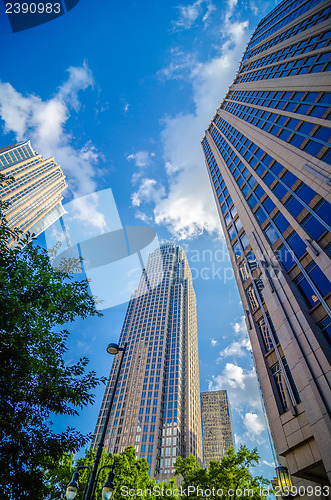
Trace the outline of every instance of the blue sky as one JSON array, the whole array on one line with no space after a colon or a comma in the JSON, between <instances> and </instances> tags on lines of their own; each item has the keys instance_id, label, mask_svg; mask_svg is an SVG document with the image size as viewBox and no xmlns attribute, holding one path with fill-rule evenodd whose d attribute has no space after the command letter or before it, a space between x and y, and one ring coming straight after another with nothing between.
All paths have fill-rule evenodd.
<instances>
[{"instance_id":1,"label":"blue sky","mask_svg":"<svg viewBox=\"0 0 331 500\"><path fill-rule=\"evenodd\" d=\"M45 157L53 156L63 169L69 186L65 193L64 203L99 190L111 189L122 225L147 225L155 229L159 240L174 240L185 248L191 266L197 298L201 390L227 389L231 403L236 443L258 448L263 461L257 471L271 478L274 474L273 461L258 391L241 303L225 247L200 144L203 135L235 75L244 49L255 26L276 4L276 0L198 0L194 2L167 0L129 0L125 2L80 0L78 6L62 17L40 27L13 34L0 3L0 21L1 53L0 101L1 147L25 139L31 139L32 146ZM94 318L72 325L68 360L84 354L91 358L91 367L101 375L109 373L110 358L105 352L106 343L118 340L126 309L125 303L105 310L102 320ZM88 206L81 203L76 216L83 228L87 223L100 233L110 230L108 220L93 199ZM75 424L85 432L93 431L103 391L102 386L97 393L95 406L85 410Z\"/></svg>"}]
</instances>

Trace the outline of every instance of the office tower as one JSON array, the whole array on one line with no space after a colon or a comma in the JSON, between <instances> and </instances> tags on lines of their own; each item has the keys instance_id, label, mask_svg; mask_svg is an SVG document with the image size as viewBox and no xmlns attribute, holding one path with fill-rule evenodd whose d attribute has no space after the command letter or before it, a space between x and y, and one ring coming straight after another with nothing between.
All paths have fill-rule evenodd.
<instances>
[{"instance_id":1,"label":"office tower","mask_svg":"<svg viewBox=\"0 0 331 500\"><path fill-rule=\"evenodd\" d=\"M30 140L0 149L0 173L5 175L14 177L15 182L3 186L0 190L0 197L2 201L6 201L11 204L5 212L10 228L18 228L25 233L29 232L38 235L63 215L64 211L61 202L62 198L61 193L67 186L62 170L56 163L53 158L45 159L31 148Z\"/></svg>"},{"instance_id":2,"label":"office tower","mask_svg":"<svg viewBox=\"0 0 331 500\"><path fill-rule=\"evenodd\" d=\"M288 468L297 484L304 479L327 485L331 477L330 400L330 332L331 328L330 265L331 240L330 229L330 166L331 162L330 133L331 101L330 46L330 1L294 1L282 2L260 22L248 44L235 79L205 134L202 143L207 167L243 305L257 370L273 438L280 463Z\"/></svg>"},{"instance_id":3,"label":"office tower","mask_svg":"<svg viewBox=\"0 0 331 500\"><path fill-rule=\"evenodd\" d=\"M203 435L204 465L208 469L211 460L221 461L222 457L227 454L228 449L233 447L233 442L231 416L230 407L226 390L201 392L201 403L202 419Z\"/></svg>"},{"instance_id":4,"label":"office tower","mask_svg":"<svg viewBox=\"0 0 331 500\"><path fill-rule=\"evenodd\" d=\"M165 480L174 475L173 465L177 456L187 457L192 452L202 464L202 443L200 401L196 303L191 274L185 253L178 245L166 243L149 255L146 267L142 274L138 289L133 294L129 303L120 338L120 346L128 343L115 396L106 437L105 448L112 453L119 453L129 446L134 446L138 457L146 457L150 470L150 475L158 480ZM121 356L119 353L114 361L94 434L93 447L98 443L102 430Z\"/></svg>"}]
</instances>

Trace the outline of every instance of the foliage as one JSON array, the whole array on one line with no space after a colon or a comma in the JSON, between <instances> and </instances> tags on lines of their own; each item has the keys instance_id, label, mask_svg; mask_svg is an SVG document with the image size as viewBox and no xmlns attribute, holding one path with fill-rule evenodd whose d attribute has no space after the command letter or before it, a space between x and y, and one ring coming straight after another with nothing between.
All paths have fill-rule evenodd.
<instances>
[{"instance_id":1,"label":"foliage","mask_svg":"<svg viewBox=\"0 0 331 500\"><path fill-rule=\"evenodd\" d=\"M206 490L215 491L211 498L226 500L247 500L247 497L254 500L264 500L263 490L270 482L261 476L253 477L250 471L251 468L258 464L259 457L255 448L252 452L245 446L241 446L237 454L231 447L228 451L228 454L222 458L221 462L211 460L209 469L202 469L192 454L187 458L178 457L175 463L176 475L180 475L183 477L182 488L190 493L187 497L193 499L204 498Z\"/></svg>"},{"instance_id":2,"label":"foliage","mask_svg":"<svg viewBox=\"0 0 331 500\"><path fill-rule=\"evenodd\" d=\"M145 499L154 500L176 500L183 498L198 499L208 497L216 499L243 500L249 498L255 500L265 500L262 489L268 485L269 481L261 477L253 477L250 471L258 462L259 458L256 450L250 451L244 446L239 449L237 455L232 448L221 462L211 461L209 469L202 469L193 455L187 458L177 457L175 465L177 480L181 479L181 486L177 485L174 477L167 483L156 484L155 480L150 479L148 473L149 468L146 459L137 459L135 449L131 446L118 455L113 455L103 452L99 467L100 473L95 492L95 499L101 498L102 487L107 478L109 469L100 467L114 464L115 477L114 482L115 487L112 499L121 500L128 498L135 500ZM45 500L52 500L61 499L72 476L79 466L87 466L92 470L95 454L89 449L84 457L79 459L74 463L71 456L67 455L62 461L58 469L47 475L49 493ZM85 469L81 471L79 480L80 488L76 500L84 500L84 489L88 479L88 473ZM208 494L208 489L212 493L214 488L214 494Z\"/></svg>"},{"instance_id":3,"label":"foliage","mask_svg":"<svg viewBox=\"0 0 331 500\"><path fill-rule=\"evenodd\" d=\"M136 450L132 447L128 447L121 453L117 455L112 455L104 451L100 460L99 469L100 473L97 477L97 485L95 491L95 498L100 499L103 485L107 478L110 468L101 468L106 465L114 465L115 478L114 479L114 491L112 499L117 500L122 500L126 497L135 500L141 499L140 491L146 493L145 498L149 499L164 498L161 496L155 496L152 489L156 487L156 482L149 477L149 469L146 459L136 459ZM51 500L62 499L67 485L70 481L73 473L79 467L88 466L92 471L95 454L92 450L88 450L83 458L78 459L74 464L72 461L72 456L65 456L59 468L51 473L47 474L47 478L49 493L45 500ZM88 480L88 470L83 470L80 472L79 485L79 490L75 499L79 500L83 500L84 496L85 486Z\"/></svg>"},{"instance_id":4,"label":"foliage","mask_svg":"<svg viewBox=\"0 0 331 500\"><path fill-rule=\"evenodd\" d=\"M8 204L0 200L0 331L1 335L0 354L0 398L2 402L0 410L0 483L1 499L35 499L43 497L43 470L53 470L64 453L74 451L87 443L89 437L71 428L57 434L52 430L51 415L77 415L80 409L92 402L93 398L91 391L99 382L94 371L86 372L88 358L82 357L75 365L65 363L66 341L69 333L64 326L79 317L84 319L90 315L98 315L87 281L75 281L69 272L57 272L52 268L46 251L29 243L30 237L24 239L20 231L11 229L6 220L5 214ZM2 183L10 183L1 174L0 179ZM15 247L9 247L8 240L15 241Z\"/></svg>"}]
</instances>

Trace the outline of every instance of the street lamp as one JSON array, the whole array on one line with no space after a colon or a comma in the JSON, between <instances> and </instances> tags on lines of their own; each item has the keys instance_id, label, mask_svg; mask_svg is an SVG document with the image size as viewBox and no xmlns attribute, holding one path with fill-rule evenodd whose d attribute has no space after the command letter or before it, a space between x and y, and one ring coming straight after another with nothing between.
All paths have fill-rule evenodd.
<instances>
[{"instance_id":1,"label":"street lamp","mask_svg":"<svg viewBox=\"0 0 331 500\"><path fill-rule=\"evenodd\" d=\"M114 464L112 468L112 469L109 473L106 481L102 489L102 500L110 500L111 497L114 489L114 485L113 482L115 474L114 473L113 468L114 470Z\"/></svg>"},{"instance_id":2,"label":"street lamp","mask_svg":"<svg viewBox=\"0 0 331 500\"><path fill-rule=\"evenodd\" d=\"M79 471L83 469L88 469L90 474L90 472L91 472L89 467L87 466L80 466L76 469L78 470L73 474L71 482L68 485L66 491L66 499L69 500L73 500L76 496L78 491L79 485L78 481L80 475Z\"/></svg>"},{"instance_id":3,"label":"street lamp","mask_svg":"<svg viewBox=\"0 0 331 500\"><path fill-rule=\"evenodd\" d=\"M66 499L69 500L73 500L75 497L78 491L78 485L79 473L77 472L76 471L73 475L71 482L68 485L66 491Z\"/></svg>"},{"instance_id":4,"label":"street lamp","mask_svg":"<svg viewBox=\"0 0 331 500\"><path fill-rule=\"evenodd\" d=\"M119 352L122 352L122 354L116 377L115 383L112 394L103 429L100 440L98 446L92 471L86 495L84 500L92 500L93 496L96 479L98 468L102 453L107 429L114 399L118 383L125 352L126 350L127 344L126 342L123 348L119 347L117 344L111 343L107 347L107 352L110 354L115 355ZM113 487L113 482L114 474L113 470L108 474L108 478L103 488L103 500L107 500L111 498Z\"/></svg>"},{"instance_id":5,"label":"street lamp","mask_svg":"<svg viewBox=\"0 0 331 500\"><path fill-rule=\"evenodd\" d=\"M276 466L276 471L278 483L278 485L280 489L282 498L289 500L294 497L291 493L292 489L292 484L290 475L288 470L287 467L283 466L278 466L277 468Z\"/></svg>"}]
</instances>

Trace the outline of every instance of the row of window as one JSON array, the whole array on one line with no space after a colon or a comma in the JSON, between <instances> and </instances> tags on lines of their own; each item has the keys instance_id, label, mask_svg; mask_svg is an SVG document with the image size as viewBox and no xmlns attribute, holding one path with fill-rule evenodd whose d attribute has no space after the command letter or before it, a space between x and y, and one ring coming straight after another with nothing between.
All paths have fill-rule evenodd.
<instances>
[{"instance_id":1,"label":"row of window","mask_svg":"<svg viewBox=\"0 0 331 500\"><path fill-rule=\"evenodd\" d=\"M325 52L320 54L298 58L292 61L271 66L261 69L242 74L239 74L234 83L235 84L260 80L258 81L269 79L279 78L310 73L314 73L330 71L331 65L330 58L331 60L331 52Z\"/></svg>"},{"instance_id":2,"label":"row of window","mask_svg":"<svg viewBox=\"0 0 331 500\"><path fill-rule=\"evenodd\" d=\"M7 168L7 167L16 164L14 163L19 163L35 155L31 148L26 145L15 148L15 149L0 154L0 167Z\"/></svg>"},{"instance_id":3,"label":"row of window","mask_svg":"<svg viewBox=\"0 0 331 500\"><path fill-rule=\"evenodd\" d=\"M244 102L257 106L282 110L288 112L311 116L331 120L330 105L331 107L331 93L309 92L260 91L236 91L229 93L222 107L224 110L229 111L233 109L237 109L237 102Z\"/></svg>"},{"instance_id":4,"label":"row of window","mask_svg":"<svg viewBox=\"0 0 331 500\"><path fill-rule=\"evenodd\" d=\"M261 226L268 220L271 221L263 230L272 246L291 225L279 211L271 220L270 215L275 210L275 205L269 197L266 197L260 207L254 214ZM316 264L307 267L305 271L324 298L331 290L329 281ZM305 275L301 273L300 277L300 281L294 281L309 308L320 301L315 292L309 283ZM301 259L306 252L306 245L296 232L292 232L285 240L298 259ZM280 249L279 258L286 270L296 263L288 249L283 244ZM240 245L238 240L233 246L235 254L239 257L241 254L241 245L244 250L248 247L249 243L247 236L244 232L239 239L241 243ZM254 288L252 287L248 291L249 301L253 313L259 307ZM231 240L237 235L233 225L228 230ZM255 280L258 290L263 301L261 280ZM300 282L304 283L307 294L302 293L303 288L297 285ZM242 191L245 185L241 185L238 177L236 180ZM248 192L243 194L247 195L252 188L248 187ZM321 225L323 233L326 229ZM259 201L255 198L254 205ZM264 195L263 189L260 195ZM239 229L243 225L239 223ZM322 201L323 206L326 204Z\"/></svg>"},{"instance_id":5,"label":"row of window","mask_svg":"<svg viewBox=\"0 0 331 500\"><path fill-rule=\"evenodd\" d=\"M283 373L280 368L279 363L275 363L270 369L275 385L275 389L278 399L280 413L287 411L291 402L287 391ZM270 327L266 323L264 317L257 321L258 330L266 353L274 348L273 337L276 345L279 341L269 315L266 311L266 313ZM246 288L245 292L250 309L252 313L257 311L264 300L262 291L264 287L261 277L257 277L250 286ZM250 252L238 266L244 282L251 276L248 270L253 271L259 268L253 251ZM282 359L286 374L297 403L301 402L285 358ZM237 243L240 253L248 247L248 243L245 247L242 241L242 236L246 236L244 232L240 237L241 244ZM238 219L233 219L234 225Z\"/></svg>"},{"instance_id":6,"label":"row of window","mask_svg":"<svg viewBox=\"0 0 331 500\"><path fill-rule=\"evenodd\" d=\"M277 395L278 395L278 400L280 413L286 412L291 407L291 401L287 390L283 371L281 370L279 362L276 362L270 369ZM297 404L301 401L295 385L290 371L285 357L283 357L282 361L285 371Z\"/></svg>"},{"instance_id":7,"label":"row of window","mask_svg":"<svg viewBox=\"0 0 331 500\"><path fill-rule=\"evenodd\" d=\"M323 126L319 126L314 123L303 121L283 115L266 111L241 104L234 104L226 108L227 111L251 124L296 147L303 150L309 154L330 164L331 164L331 144L328 143L331 137L331 129ZM309 105L303 104L298 106L299 113L301 106L309 109Z\"/></svg>"},{"instance_id":8,"label":"row of window","mask_svg":"<svg viewBox=\"0 0 331 500\"><path fill-rule=\"evenodd\" d=\"M284 380L284 375L281 371L278 362L270 368L274 380L276 392L278 396L279 406L281 413L287 411L290 403L290 401ZM260 276L254 280L255 286L251 285L246 288L245 293L252 313L256 312L263 301L263 291L264 286ZM330 293L330 282L321 271L314 261L305 270L324 296ZM294 282L309 308L315 305L318 299L304 275L301 273ZM253 271L258 268L257 262L254 253L251 251L238 266L244 283L249 278L248 267ZM264 319L264 317L257 321L258 330L266 352L269 352L274 346L269 329ZM286 373L297 403L300 401L299 397L285 359L284 357L283 362ZM240 237L241 245L237 241L236 245L239 250L240 255L248 246L248 239L244 232ZM268 319L276 345L278 343L278 339L270 318L267 312ZM328 327L330 335L331 325L329 320L327 323L324 334L326 337L326 331ZM237 228L238 218L233 221ZM330 336L327 340L330 342Z\"/></svg>"},{"instance_id":9,"label":"row of window","mask_svg":"<svg viewBox=\"0 0 331 500\"><path fill-rule=\"evenodd\" d=\"M245 72L264 66L266 66L279 61L283 61L290 58L310 52L314 50L319 50L324 47L328 46L330 42L331 32L328 31L312 37L311 37L282 49L264 56L250 63L242 68L240 72L242 74Z\"/></svg>"},{"instance_id":10,"label":"row of window","mask_svg":"<svg viewBox=\"0 0 331 500\"><path fill-rule=\"evenodd\" d=\"M257 54L267 50L268 48L273 47L285 40L290 38L305 30L307 30L313 26L318 24L323 21L329 18L331 10L329 6L295 24L275 37L269 40L265 43L254 49L249 48L249 44L245 52L243 59L243 62L249 58L254 56Z\"/></svg>"},{"instance_id":11,"label":"row of window","mask_svg":"<svg viewBox=\"0 0 331 500\"><path fill-rule=\"evenodd\" d=\"M269 36L273 33L313 8L314 6L319 4L322 0L308 0L303 5L302 0L297 0L288 6L280 13L267 22L262 22L261 26L259 25L257 29L254 33L248 45L247 50L259 43L264 39ZM262 31L260 30L264 30L262 34L258 34Z\"/></svg>"},{"instance_id":12,"label":"row of window","mask_svg":"<svg viewBox=\"0 0 331 500\"><path fill-rule=\"evenodd\" d=\"M210 172L214 182L217 184L223 213L228 230L232 229L231 236L235 237L236 233L242 231L242 222L236 217L237 211L232 205L232 201L218 168L214 163L210 149L207 145L206 137L203 141L204 150L208 151L211 168ZM279 398L280 411L284 412L289 408L290 402L283 377L278 364L272 366L272 373L275 385L275 389ZM323 296L327 295L330 291L330 284L314 261L306 267L305 271L315 283L319 285ZM258 267L254 253L251 251L240 264L239 269L244 282L249 277L247 266L254 272ZM272 337L263 317L257 322L263 344L266 352L270 351L273 347ZM261 186L257 186L255 181L256 194L264 200L264 204L267 212L271 213L275 210L275 206L270 198L264 198L265 194ZM289 241L297 250L299 256L306 250L306 244L293 232ZM234 246L234 251L238 250L238 254L242 256L242 250L248 249L249 242L246 233L238 234L241 244L237 241ZM289 226L288 222L279 212L274 216L274 221L280 231L286 230ZM330 341L331 324L330 319L326 318L318 325L326 338ZM238 167L237 175L242 175L241 188L244 179L249 180L249 175L244 169L240 171L239 163L235 163L234 156L228 164L229 168ZM299 399L285 359L283 359L286 372L297 402ZM304 291L301 283L308 282L302 272L295 283L302 296ZM254 281L261 301L263 300L263 285L258 278ZM228 146L226 142L220 143L220 137L215 137L224 158L224 151ZM252 285L245 290L249 294L254 290L254 306L259 304L258 298ZM305 187L301 184L303 191L302 196L310 202L314 193L308 192L304 193ZM297 178L288 176L283 179L291 186L297 182ZM263 224L267 218L263 219L259 208L256 212ZM306 288L308 297L314 296L313 291L309 292ZM273 335L277 344L279 342L273 329ZM283 166L278 173L284 175ZM253 208L258 201L252 202ZM226 152L231 155L230 148ZM264 158L263 153L259 158ZM301 245L301 253L298 250ZM252 305L249 296L248 301ZM312 306L307 304L309 308ZM234 142L232 137L231 142Z\"/></svg>"},{"instance_id":13,"label":"row of window","mask_svg":"<svg viewBox=\"0 0 331 500\"><path fill-rule=\"evenodd\" d=\"M321 202L313 209L308 205L316 195L316 192L303 182L297 183L298 178L269 155L223 119L220 116L216 121L217 126L221 127L224 135L226 136L255 171L259 178L261 178L266 185L272 189L272 191L281 202L286 195L288 200L284 203L288 211L295 217L305 208L315 217L316 222L319 222L321 230L329 229L328 224L331 208L328 202ZM246 197L251 191L251 187L254 191L247 200L252 209L256 203L256 198L260 199L265 193L263 189L258 183L254 175L251 176L249 171L236 153L232 148L212 125L210 131L215 143L220 150L224 159ZM225 197L227 193L226 189L223 193ZM248 180L243 186L244 179Z\"/></svg>"},{"instance_id":14,"label":"row of window","mask_svg":"<svg viewBox=\"0 0 331 500\"><path fill-rule=\"evenodd\" d=\"M304 283L309 292L308 297L310 301L308 307L310 308L318 302L319 300L306 277L308 275L322 296L326 296L330 291L330 283L318 267L315 265L308 267L305 271L306 275L301 273L300 278L300 282ZM275 224L270 223L263 229L269 241L273 245L280 237L280 233L284 233L289 226L288 222L282 214L278 211L272 220ZM269 197L265 198L262 205L257 198L252 194L248 200L255 198L251 206L254 207L258 201L260 207L254 214L261 225L268 219L266 213L270 214L275 210L275 205ZM286 241L299 260L306 252L306 245L296 233L292 232ZM279 250L279 259L287 270L296 263L288 249L283 243ZM247 236L244 232L239 239L233 246L234 253L238 258L242 253L241 248L246 249L249 244ZM254 287L252 285L247 292L250 305L253 313L259 306ZM235 225L237 230L240 230L242 226L241 222L237 219L234 226L228 228L230 239L236 237ZM234 177L243 192L246 185L248 191L243 193L247 196L252 190L246 183L242 184L240 183L245 180L240 175L237 179L235 173ZM289 171L287 181L291 186L297 179ZM223 198L228 193L226 188L223 179L219 187L223 186ZM256 281L257 288L263 301L262 290L263 286L258 287L260 282ZM308 298L302 293L302 287L296 286L306 302ZM263 197L265 193L259 185L257 191L260 190L259 197ZM223 140L219 146L224 147L227 143ZM229 222L229 216L225 214L226 223ZM310 196L309 202L314 195L314 191ZM321 224L322 232L326 230ZM326 204L322 201L322 207ZM277 232L276 226L281 232ZM298 286L298 281L294 283ZM224 204L225 209L227 204ZM325 213L326 218L328 213Z\"/></svg>"}]
</instances>

